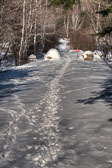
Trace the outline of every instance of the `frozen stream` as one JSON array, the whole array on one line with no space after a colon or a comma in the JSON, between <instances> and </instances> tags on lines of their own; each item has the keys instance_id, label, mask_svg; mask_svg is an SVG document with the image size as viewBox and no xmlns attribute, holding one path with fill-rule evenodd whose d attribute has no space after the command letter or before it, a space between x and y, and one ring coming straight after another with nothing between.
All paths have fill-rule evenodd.
<instances>
[{"instance_id":1,"label":"frozen stream","mask_svg":"<svg viewBox=\"0 0 112 168\"><path fill-rule=\"evenodd\" d=\"M112 75L112 71L103 61L91 62L78 61L73 54L66 53L62 59L58 61L40 61L22 66L6 72L0 72L0 147L0 168L112 168Z\"/></svg>"}]
</instances>

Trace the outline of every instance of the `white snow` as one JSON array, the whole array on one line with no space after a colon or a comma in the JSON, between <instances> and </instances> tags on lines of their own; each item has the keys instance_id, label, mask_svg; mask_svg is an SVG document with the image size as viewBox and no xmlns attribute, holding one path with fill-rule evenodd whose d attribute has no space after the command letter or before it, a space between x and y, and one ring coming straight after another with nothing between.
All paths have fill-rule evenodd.
<instances>
[{"instance_id":1,"label":"white snow","mask_svg":"<svg viewBox=\"0 0 112 168\"><path fill-rule=\"evenodd\" d=\"M62 59L58 61L37 61L21 66L17 67L11 71L0 74L1 83L0 84L1 88L0 93L1 98L0 105L0 122L1 126L0 131L1 160L0 163L1 167L7 166L14 162L14 167L31 167L52 168L54 167L59 168L77 167L93 168L97 167L102 168L110 166L112 160L111 156L112 152L111 143L112 145L112 136L111 121L109 124L108 119L112 118L111 107L111 102L108 95L104 95L107 93L111 93L111 71L103 60L94 62L87 62L76 59L77 54L65 52ZM18 155L21 160L20 164L18 161ZM23 159L23 155L25 152L24 161Z\"/></svg>"},{"instance_id":2,"label":"white snow","mask_svg":"<svg viewBox=\"0 0 112 168\"><path fill-rule=\"evenodd\" d=\"M103 52L99 51L100 50L95 50L93 53L94 57L94 61L101 59L102 55L103 57Z\"/></svg>"},{"instance_id":3,"label":"white snow","mask_svg":"<svg viewBox=\"0 0 112 168\"><path fill-rule=\"evenodd\" d=\"M93 53L97 55L97 53L100 57L104 55L103 51L97 50L96 49Z\"/></svg>"},{"instance_id":4,"label":"white snow","mask_svg":"<svg viewBox=\"0 0 112 168\"><path fill-rule=\"evenodd\" d=\"M108 52L107 56L106 54L107 59L112 59L112 52Z\"/></svg>"},{"instance_id":5,"label":"white snow","mask_svg":"<svg viewBox=\"0 0 112 168\"><path fill-rule=\"evenodd\" d=\"M28 60L29 62L36 61L36 55L32 54L28 57Z\"/></svg>"},{"instance_id":6,"label":"white snow","mask_svg":"<svg viewBox=\"0 0 112 168\"><path fill-rule=\"evenodd\" d=\"M73 50L68 51L71 53L75 53L77 51Z\"/></svg>"},{"instance_id":7,"label":"white snow","mask_svg":"<svg viewBox=\"0 0 112 168\"><path fill-rule=\"evenodd\" d=\"M0 59L3 59L5 54L5 52L1 52L0 55Z\"/></svg>"},{"instance_id":8,"label":"white snow","mask_svg":"<svg viewBox=\"0 0 112 168\"><path fill-rule=\"evenodd\" d=\"M81 53L82 54L78 54L78 56L79 60L83 60L87 58L89 54L90 55L93 57L92 61L96 61L101 60L102 52L100 51L95 50L94 52L90 51L86 51Z\"/></svg>"},{"instance_id":9,"label":"white snow","mask_svg":"<svg viewBox=\"0 0 112 168\"><path fill-rule=\"evenodd\" d=\"M47 60L59 60L60 59L60 55L58 51L59 50L57 50L53 48L54 49L50 49L47 53L44 58L45 62Z\"/></svg>"},{"instance_id":10,"label":"white snow","mask_svg":"<svg viewBox=\"0 0 112 168\"><path fill-rule=\"evenodd\" d=\"M59 51L65 51L70 49L70 46L68 45L70 41L69 39L65 38L64 39L60 38L59 41L59 46L58 47Z\"/></svg>"},{"instance_id":11,"label":"white snow","mask_svg":"<svg viewBox=\"0 0 112 168\"><path fill-rule=\"evenodd\" d=\"M84 56L82 54L78 56L79 61L80 60L84 60Z\"/></svg>"}]
</instances>

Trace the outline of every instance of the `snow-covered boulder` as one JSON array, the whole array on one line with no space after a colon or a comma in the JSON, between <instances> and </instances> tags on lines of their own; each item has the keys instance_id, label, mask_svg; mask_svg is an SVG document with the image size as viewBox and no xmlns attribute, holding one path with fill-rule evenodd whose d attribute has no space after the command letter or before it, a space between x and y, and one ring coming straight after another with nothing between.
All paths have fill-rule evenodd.
<instances>
[{"instance_id":1,"label":"snow-covered boulder","mask_svg":"<svg viewBox=\"0 0 112 168\"><path fill-rule=\"evenodd\" d=\"M58 51L59 50L57 50L53 48L54 49L50 49L45 55L44 60L59 60L60 59L60 55Z\"/></svg>"},{"instance_id":2,"label":"snow-covered boulder","mask_svg":"<svg viewBox=\"0 0 112 168\"><path fill-rule=\"evenodd\" d=\"M92 51L85 51L82 55L81 53L81 58L82 56L84 60L87 61L93 61L94 55Z\"/></svg>"},{"instance_id":3,"label":"snow-covered boulder","mask_svg":"<svg viewBox=\"0 0 112 168\"><path fill-rule=\"evenodd\" d=\"M97 51L91 52L93 51L86 51L81 55L84 59L86 61L93 61L100 60L102 55L102 53L101 52L96 50Z\"/></svg>"},{"instance_id":4,"label":"snow-covered boulder","mask_svg":"<svg viewBox=\"0 0 112 168\"><path fill-rule=\"evenodd\" d=\"M36 60L36 55L32 54L28 57L28 61L31 62L37 61Z\"/></svg>"}]
</instances>

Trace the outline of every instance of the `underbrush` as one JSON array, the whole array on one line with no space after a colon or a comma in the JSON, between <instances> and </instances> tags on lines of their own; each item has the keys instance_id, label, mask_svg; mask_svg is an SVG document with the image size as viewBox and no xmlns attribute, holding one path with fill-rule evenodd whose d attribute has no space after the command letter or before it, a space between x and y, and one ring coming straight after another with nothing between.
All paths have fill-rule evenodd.
<instances>
[{"instance_id":1,"label":"underbrush","mask_svg":"<svg viewBox=\"0 0 112 168\"><path fill-rule=\"evenodd\" d=\"M88 32L88 35L86 31L85 33L84 30L75 31L73 30L71 31L70 32L70 45L72 49L77 49L75 48L80 49L85 51L89 50L93 51L97 48L96 47L95 37L91 35L90 36Z\"/></svg>"}]
</instances>

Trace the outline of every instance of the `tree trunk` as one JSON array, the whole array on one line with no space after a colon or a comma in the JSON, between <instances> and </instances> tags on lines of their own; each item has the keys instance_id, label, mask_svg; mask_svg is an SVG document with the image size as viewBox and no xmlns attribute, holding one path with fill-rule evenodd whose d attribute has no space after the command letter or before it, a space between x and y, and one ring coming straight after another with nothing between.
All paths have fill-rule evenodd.
<instances>
[{"instance_id":1,"label":"tree trunk","mask_svg":"<svg viewBox=\"0 0 112 168\"><path fill-rule=\"evenodd\" d=\"M20 65L24 58L24 48L25 34L25 10L26 4L26 0L24 0L23 3L23 17L22 30L21 43L20 45L19 56L18 64Z\"/></svg>"},{"instance_id":2,"label":"tree trunk","mask_svg":"<svg viewBox=\"0 0 112 168\"><path fill-rule=\"evenodd\" d=\"M67 39L69 36L69 27L70 21L69 10L64 17L64 23L66 35Z\"/></svg>"}]
</instances>

